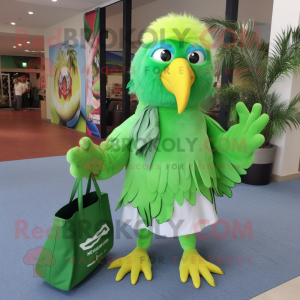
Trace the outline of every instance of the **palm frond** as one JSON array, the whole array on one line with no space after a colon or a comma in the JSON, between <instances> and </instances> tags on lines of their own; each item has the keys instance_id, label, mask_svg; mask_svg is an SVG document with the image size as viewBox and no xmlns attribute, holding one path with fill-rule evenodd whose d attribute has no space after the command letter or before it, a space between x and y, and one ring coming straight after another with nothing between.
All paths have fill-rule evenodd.
<instances>
[{"instance_id":1,"label":"palm frond","mask_svg":"<svg viewBox=\"0 0 300 300\"><path fill-rule=\"evenodd\" d=\"M269 63L266 76L266 88L270 89L274 82L281 79L285 76L289 76L292 74L300 74L300 25L295 30L288 28L287 30L283 30L281 34L276 36L269 55Z\"/></svg>"},{"instance_id":2,"label":"palm frond","mask_svg":"<svg viewBox=\"0 0 300 300\"><path fill-rule=\"evenodd\" d=\"M206 23L213 37L219 42L220 46L217 50L214 63L217 69L228 67L230 69L238 68L242 70L242 73L239 78L246 84L255 86L259 92L260 96L264 97L265 84L266 76L265 76L268 63L265 47L261 48L262 42L259 35L255 29L253 20L250 20L244 23L240 23L235 21L231 21L224 19L205 18L201 20ZM225 43L226 33L233 36L234 43Z\"/></svg>"},{"instance_id":3,"label":"palm frond","mask_svg":"<svg viewBox=\"0 0 300 300\"><path fill-rule=\"evenodd\" d=\"M232 21L222 18L218 19L212 18L205 18L201 20L206 23L213 37L220 45L217 50L214 60L215 65L217 69L227 67L235 70L240 69L239 80L239 85L228 84L222 86L215 96L226 108L230 113L230 117L227 125L231 126L239 121L235 108L237 102L242 101L250 111L255 103L260 103L262 106L262 112L269 115L270 121L262 132L266 140L265 145L269 144L272 137L280 136L287 128L300 127L300 109L296 107L300 101L300 93L289 102L281 101L281 95L275 92L270 92L270 89L274 82L292 74L300 74L300 25L295 29L289 28L276 36L273 44L269 47L259 36L255 30L253 20L243 23ZM229 31L234 37L234 43L228 43L229 39L225 37Z\"/></svg>"}]
</instances>

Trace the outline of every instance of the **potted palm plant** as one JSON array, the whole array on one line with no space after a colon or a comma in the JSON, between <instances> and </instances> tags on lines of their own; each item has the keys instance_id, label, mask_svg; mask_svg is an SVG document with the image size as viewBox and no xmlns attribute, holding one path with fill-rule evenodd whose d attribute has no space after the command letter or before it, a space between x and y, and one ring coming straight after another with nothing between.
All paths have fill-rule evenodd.
<instances>
[{"instance_id":1,"label":"potted palm plant","mask_svg":"<svg viewBox=\"0 0 300 300\"><path fill-rule=\"evenodd\" d=\"M212 35L220 41L220 36L223 36L223 41L228 39L228 31L233 37L234 43L224 43L218 47L215 57L215 65L217 70L226 67L233 71L238 79L236 84L224 84L215 96L226 108L226 112L230 112L226 122L228 127L238 122L238 116L235 109L237 102L243 102L250 111L255 102L262 104L262 113L268 114L270 118L269 122L262 133L265 138L265 142L260 148L255 151L255 159L253 164L247 171L247 175L243 175L242 181L249 184L262 185L270 183L273 164L276 150L276 146L271 144L271 138L280 136L287 128L299 128L300 124L300 109L296 107L300 100L300 92L290 102L282 101L280 94L271 88L275 81L282 79L287 76L300 72L300 25L296 29L288 28L275 38L273 47L268 52L268 45L262 41L257 33L255 32L253 20L243 23L224 19L206 18L202 20L208 25L209 31L213 33Z\"/></svg>"}]
</instances>

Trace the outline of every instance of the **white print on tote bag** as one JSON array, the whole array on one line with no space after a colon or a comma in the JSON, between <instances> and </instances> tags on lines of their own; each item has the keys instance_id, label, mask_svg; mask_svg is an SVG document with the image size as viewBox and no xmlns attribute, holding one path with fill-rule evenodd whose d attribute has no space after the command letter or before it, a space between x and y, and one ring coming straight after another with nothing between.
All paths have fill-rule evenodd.
<instances>
[{"instance_id":1,"label":"white print on tote bag","mask_svg":"<svg viewBox=\"0 0 300 300\"><path fill-rule=\"evenodd\" d=\"M108 233L110 229L107 224L104 224L101 228L92 238L88 238L85 243L81 243L80 246L82 250L87 250L93 247L100 239L100 238ZM91 243L93 244L90 244Z\"/></svg>"}]
</instances>

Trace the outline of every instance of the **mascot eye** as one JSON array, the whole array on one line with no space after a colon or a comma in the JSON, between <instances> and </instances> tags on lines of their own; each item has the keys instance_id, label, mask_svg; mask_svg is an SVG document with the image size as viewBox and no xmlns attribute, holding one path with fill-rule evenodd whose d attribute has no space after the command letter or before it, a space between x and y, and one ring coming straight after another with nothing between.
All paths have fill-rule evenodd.
<instances>
[{"instance_id":1,"label":"mascot eye","mask_svg":"<svg viewBox=\"0 0 300 300\"><path fill-rule=\"evenodd\" d=\"M160 48L162 49L158 49L152 54L152 58L158 61L162 61L166 62L171 60L173 56L172 57L172 53L169 50L165 49L164 49Z\"/></svg>"},{"instance_id":2,"label":"mascot eye","mask_svg":"<svg viewBox=\"0 0 300 300\"><path fill-rule=\"evenodd\" d=\"M201 64L205 61L205 57L202 51L198 50L197 51L193 51L188 54L188 59L190 63L195 64Z\"/></svg>"}]
</instances>

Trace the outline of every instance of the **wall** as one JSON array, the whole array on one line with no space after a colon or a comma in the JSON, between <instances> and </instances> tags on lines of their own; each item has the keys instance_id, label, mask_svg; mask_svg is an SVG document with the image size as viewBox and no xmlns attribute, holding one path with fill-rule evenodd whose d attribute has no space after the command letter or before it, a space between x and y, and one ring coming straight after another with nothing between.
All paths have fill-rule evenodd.
<instances>
[{"instance_id":1,"label":"wall","mask_svg":"<svg viewBox=\"0 0 300 300\"><path fill-rule=\"evenodd\" d=\"M238 22L239 21L245 21L250 19L254 19L256 23L258 23L262 25L265 24L270 24L271 22L272 16L272 12L273 0L239 0ZM284 3L284 1L282 0L281 1Z\"/></svg>"},{"instance_id":2,"label":"wall","mask_svg":"<svg viewBox=\"0 0 300 300\"><path fill-rule=\"evenodd\" d=\"M22 64L23 62L27 63L27 67L24 68L24 70L29 69L27 68L36 69L41 69L41 58L39 57L19 56L5 55L1 55L1 67L4 68L23 68Z\"/></svg>"},{"instance_id":3,"label":"wall","mask_svg":"<svg viewBox=\"0 0 300 300\"><path fill-rule=\"evenodd\" d=\"M212 0L208 2L207 1L191 0L180 1L168 0L158 0L136 8L132 10L132 53L135 53L139 49L141 35L151 22L157 18L165 15L170 12L179 13L188 13L200 18L200 17L215 16L215 17L224 16L225 10L226 0ZM107 18L106 25L109 30L113 30L115 37L109 32L107 43L107 51L122 51L122 37L123 17L122 13ZM112 43L114 38L117 38L117 43Z\"/></svg>"},{"instance_id":4,"label":"wall","mask_svg":"<svg viewBox=\"0 0 300 300\"><path fill-rule=\"evenodd\" d=\"M267 25L263 25L255 26L256 29L259 29L261 38L267 43L271 42L270 41L271 24L265 24Z\"/></svg>"},{"instance_id":5,"label":"wall","mask_svg":"<svg viewBox=\"0 0 300 300\"><path fill-rule=\"evenodd\" d=\"M286 133L284 133L278 138L271 141L278 146L275 163L273 170L274 178L279 178L280 181L283 177L295 178L300 177L299 169L300 149L300 130L293 129L292 131L287 128ZM273 41L276 35L289 26L294 28L300 24L300 1L296 0L285 0L284 2L280 0L274 0L272 20L270 44L270 52L274 46ZM288 103L296 94L300 92L300 76L291 76L277 82L273 85L272 90L275 90L282 95L282 101L286 101Z\"/></svg>"}]
</instances>

